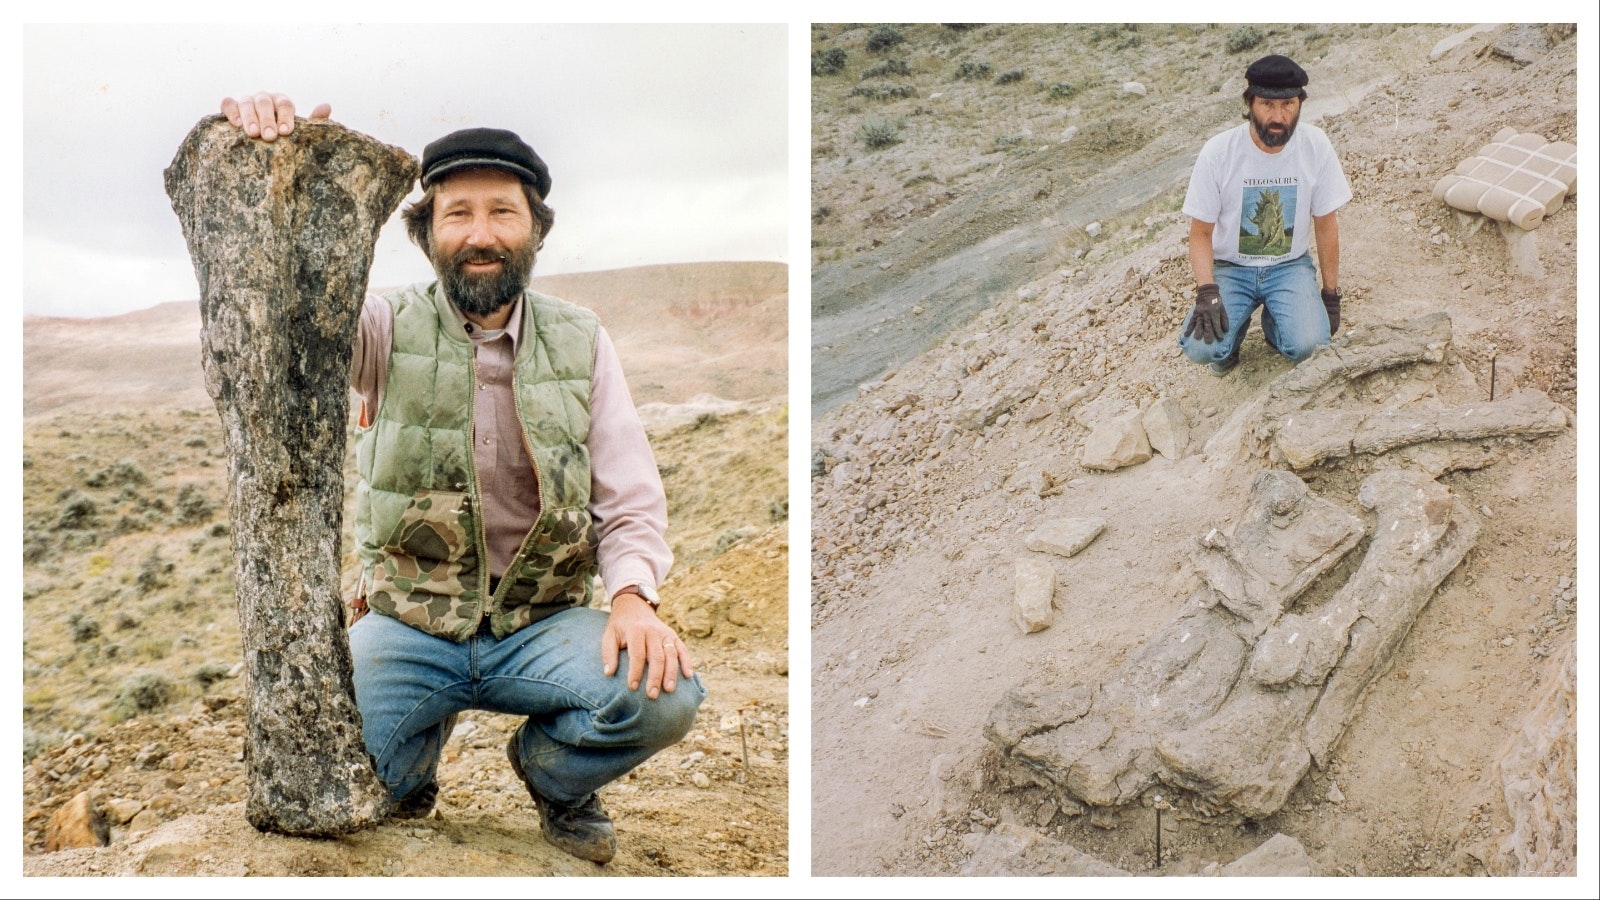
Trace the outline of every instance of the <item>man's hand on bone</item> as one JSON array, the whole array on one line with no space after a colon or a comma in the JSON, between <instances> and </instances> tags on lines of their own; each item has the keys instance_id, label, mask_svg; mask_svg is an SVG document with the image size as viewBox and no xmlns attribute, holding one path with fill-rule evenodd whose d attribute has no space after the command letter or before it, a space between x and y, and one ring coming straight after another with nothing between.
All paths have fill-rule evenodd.
<instances>
[{"instance_id":1,"label":"man's hand on bone","mask_svg":"<svg viewBox=\"0 0 1600 900\"><path fill-rule=\"evenodd\" d=\"M638 689L642 678L648 698L658 698L662 690L671 693L676 689L679 676L692 677L694 673L694 660L687 647L670 627L661 621L648 602L635 593L620 593L613 597L610 616L602 636L602 658L606 677L617 673L621 649L629 651L628 685L630 690Z\"/></svg>"},{"instance_id":2,"label":"man's hand on bone","mask_svg":"<svg viewBox=\"0 0 1600 900\"><path fill-rule=\"evenodd\" d=\"M221 105L221 112L233 126L243 129L249 136L271 142L280 136L290 134L294 128L295 106L285 94L260 92L237 100L231 97L223 98ZM331 114L331 106L323 102L313 109L308 118L312 120L327 120Z\"/></svg>"}]
</instances>

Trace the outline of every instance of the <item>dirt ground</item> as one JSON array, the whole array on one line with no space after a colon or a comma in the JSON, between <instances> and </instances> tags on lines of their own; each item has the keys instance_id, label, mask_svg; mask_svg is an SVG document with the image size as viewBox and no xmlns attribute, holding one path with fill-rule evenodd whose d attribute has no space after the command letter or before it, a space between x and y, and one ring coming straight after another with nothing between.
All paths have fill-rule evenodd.
<instances>
[{"instance_id":1,"label":"dirt ground","mask_svg":"<svg viewBox=\"0 0 1600 900\"><path fill-rule=\"evenodd\" d=\"M662 592L664 616L690 644L709 695L689 736L601 792L619 834L618 856L604 868L568 856L543 842L532 803L504 759L513 717L466 713L445 749L439 803L430 819L388 822L347 837L313 841L258 833L245 821L245 703L219 422L199 382L199 323L193 304L171 304L106 320L25 319L23 678L22 865L24 875L354 875L781 876L789 872L787 407L780 395L787 312L782 266L720 264L566 276L561 289L608 308L603 312L644 413L669 497L669 539L678 560ZM86 790L107 810L109 846L45 852L46 825L58 809ZM648 336L676 335L670 351L645 360ZM733 335L724 341L704 318L711 306Z\"/></svg>"},{"instance_id":2,"label":"dirt ground","mask_svg":"<svg viewBox=\"0 0 1600 900\"><path fill-rule=\"evenodd\" d=\"M1542 274L1520 274L1499 230L1432 199L1432 185L1506 126L1577 144L1575 38L1518 61L1493 50L1505 28L1441 45L1467 26L1301 26L1273 28L1247 53L1225 51L1233 27L983 26L961 30L901 25L904 43L876 56L865 48L868 28L815 26L813 49L846 48L848 72L813 79L814 351L869 354L861 387L842 392L814 380L820 417L813 424L813 821L812 870L817 875L958 875L997 824L1019 825L1137 874L1204 874L1283 832L1301 842L1322 874L1357 876L1506 874L1518 871L1529 851L1498 765L1577 637L1577 611L1593 601L1592 583L1579 582L1577 532L1577 196L1571 197L1534 232ZM1154 870L1153 811L1144 805L1108 814L1070 814L1009 768L981 732L995 701L1016 684L1092 682L1117 668L1180 609L1197 583L1189 557L1196 538L1238 516L1253 476L1272 462L1228 444L1225 433L1291 364L1267 348L1254 325L1234 373L1218 379L1178 354L1176 333L1192 301L1182 184L1149 183L1091 235L1062 185L1112 191L1090 171L1096 161L1133 156L1149 172L1236 120L1244 66L1268 51L1295 56L1310 72L1312 100L1339 92L1342 104L1311 117L1332 138L1356 197L1340 214L1345 331L1445 310L1454 324L1447 365L1482 394L1532 386L1568 410L1569 429L1551 438L1484 441L1488 464L1440 479L1483 516L1481 539L1426 606L1323 769L1312 768L1277 815L1243 823L1169 814L1163 824L1164 867ZM1048 630L1025 636L1012 621L1013 561L1041 521L1068 516L1100 516L1107 528L1083 553L1056 563L1055 620ZM1178 401L1190 426L1190 453L1104 473L1078 465L1091 425L1164 396ZM892 57L908 60L915 96L883 102L849 96L866 68ZM1359 457L1302 472L1314 491L1354 508L1355 487L1378 463ZM1545 788L1566 828L1555 840L1573 842L1577 772L1558 768ZM903 119L902 142L869 152L852 135L868 115ZM1395 406L1418 399L1402 377L1370 379L1356 393ZM972 409L1023 387L997 419L971 424ZM970 303L983 310L944 334L941 305ZM870 340L834 341L870 306ZM1063 103L1047 86L1076 77L1087 88ZM965 271L942 281L917 280L957 256ZM986 82L960 79L959 63L990 61ZM993 77L1028 60L1024 82L999 87Z\"/></svg>"}]
</instances>

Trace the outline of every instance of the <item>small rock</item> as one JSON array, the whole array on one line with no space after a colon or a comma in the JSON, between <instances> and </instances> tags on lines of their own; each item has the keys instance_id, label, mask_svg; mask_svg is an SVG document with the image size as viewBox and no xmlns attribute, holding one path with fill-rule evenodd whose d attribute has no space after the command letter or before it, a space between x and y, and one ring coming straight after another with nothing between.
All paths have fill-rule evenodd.
<instances>
[{"instance_id":1,"label":"small rock","mask_svg":"<svg viewBox=\"0 0 1600 900\"><path fill-rule=\"evenodd\" d=\"M898 803L894 803L890 805L889 810L891 816L896 819L900 818L905 814L906 810L904 806Z\"/></svg>"},{"instance_id":2,"label":"small rock","mask_svg":"<svg viewBox=\"0 0 1600 900\"><path fill-rule=\"evenodd\" d=\"M1145 96L1147 92L1145 87L1142 83L1136 82L1128 82L1123 85L1123 90L1127 93L1133 94L1139 96Z\"/></svg>"},{"instance_id":3,"label":"small rock","mask_svg":"<svg viewBox=\"0 0 1600 900\"><path fill-rule=\"evenodd\" d=\"M690 777L691 782L697 787L702 788L706 788L710 786L710 779L704 772L693 772Z\"/></svg>"},{"instance_id":4,"label":"small rock","mask_svg":"<svg viewBox=\"0 0 1600 900\"><path fill-rule=\"evenodd\" d=\"M1053 566L1044 561L1030 558L1020 558L1015 561L1016 574L1014 620L1025 635L1049 628L1053 621L1052 601L1055 585L1055 574Z\"/></svg>"},{"instance_id":5,"label":"small rock","mask_svg":"<svg viewBox=\"0 0 1600 900\"><path fill-rule=\"evenodd\" d=\"M1180 459L1186 453L1189 441L1188 419L1175 398L1165 397L1152 404L1143 414L1141 422L1152 448L1168 459Z\"/></svg>"},{"instance_id":6,"label":"small rock","mask_svg":"<svg viewBox=\"0 0 1600 900\"><path fill-rule=\"evenodd\" d=\"M1102 232L1102 225L1097 221L1086 224L1084 231L1091 237L1098 237Z\"/></svg>"},{"instance_id":7,"label":"small rock","mask_svg":"<svg viewBox=\"0 0 1600 900\"><path fill-rule=\"evenodd\" d=\"M1110 471L1149 461L1153 453L1138 410L1133 410L1108 420L1095 428L1085 440L1079 463L1085 468Z\"/></svg>"},{"instance_id":8,"label":"small rock","mask_svg":"<svg viewBox=\"0 0 1600 900\"><path fill-rule=\"evenodd\" d=\"M45 849L50 852L66 849L105 846L109 843L109 826L104 809L98 798L86 790L77 794L54 814L47 825L45 836Z\"/></svg>"},{"instance_id":9,"label":"small rock","mask_svg":"<svg viewBox=\"0 0 1600 900\"><path fill-rule=\"evenodd\" d=\"M1051 553L1066 557L1073 556L1085 548L1104 530L1106 523L1103 518L1068 518L1044 522L1026 540L1026 549Z\"/></svg>"},{"instance_id":10,"label":"small rock","mask_svg":"<svg viewBox=\"0 0 1600 900\"><path fill-rule=\"evenodd\" d=\"M1344 802L1345 798L1336 784L1330 784L1327 794L1327 798L1330 802L1338 804Z\"/></svg>"}]
</instances>

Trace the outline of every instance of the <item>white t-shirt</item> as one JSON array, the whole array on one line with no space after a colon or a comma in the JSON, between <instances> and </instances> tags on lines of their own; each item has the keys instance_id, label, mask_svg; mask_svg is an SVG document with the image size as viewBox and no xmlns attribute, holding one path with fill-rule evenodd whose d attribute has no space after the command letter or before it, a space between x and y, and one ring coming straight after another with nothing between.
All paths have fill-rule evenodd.
<instances>
[{"instance_id":1,"label":"white t-shirt","mask_svg":"<svg viewBox=\"0 0 1600 900\"><path fill-rule=\"evenodd\" d=\"M1263 153L1252 140L1248 121L1211 138L1203 147L1194 166L1182 211L1192 218L1214 224L1213 258L1244 266L1270 266L1305 254L1310 246L1312 217L1333 213L1351 199L1352 192L1329 139L1319 127L1301 123L1290 140L1278 153Z\"/></svg>"}]
</instances>

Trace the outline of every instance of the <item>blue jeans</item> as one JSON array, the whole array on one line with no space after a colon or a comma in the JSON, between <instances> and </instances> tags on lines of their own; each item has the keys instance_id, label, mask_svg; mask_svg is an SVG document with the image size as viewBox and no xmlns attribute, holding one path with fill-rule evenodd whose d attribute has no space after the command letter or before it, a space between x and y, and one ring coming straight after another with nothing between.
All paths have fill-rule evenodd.
<instances>
[{"instance_id":1,"label":"blue jeans","mask_svg":"<svg viewBox=\"0 0 1600 900\"><path fill-rule=\"evenodd\" d=\"M485 631L460 644L425 633L382 614L366 614L350 631L356 698L363 721L363 736L381 777L397 800L434 779L444 741L446 718L465 709L478 709L529 717L516 738L523 771L539 792L562 803L576 803L688 734L706 692L698 677L679 680L676 690L650 701L643 689L627 688L627 651L622 651L617 674L606 678L602 668L601 637L608 615L598 609L578 607L548 617L499 640Z\"/></svg>"},{"instance_id":2,"label":"blue jeans","mask_svg":"<svg viewBox=\"0 0 1600 900\"><path fill-rule=\"evenodd\" d=\"M1255 309L1262 306L1261 326L1266 340L1282 355L1297 363L1309 357L1316 348L1329 343L1331 335L1327 313L1321 301L1316 272L1309 253L1275 265L1262 267L1238 266L1218 260L1215 264L1214 275L1228 319L1229 330L1222 340L1208 344L1184 334L1188 329L1189 317L1180 331L1179 344L1186 356L1196 363L1219 363L1234 355L1243 339Z\"/></svg>"}]
</instances>

